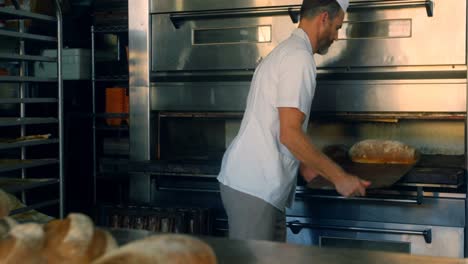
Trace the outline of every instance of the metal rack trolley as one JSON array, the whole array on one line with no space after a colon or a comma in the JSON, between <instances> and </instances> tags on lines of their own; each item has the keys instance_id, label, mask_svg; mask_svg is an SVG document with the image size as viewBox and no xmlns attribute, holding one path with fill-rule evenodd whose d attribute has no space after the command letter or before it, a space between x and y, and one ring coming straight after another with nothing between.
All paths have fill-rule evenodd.
<instances>
[{"instance_id":1,"label":"metal rack trolley","mask_svg":"<svg viewBox=\"0 0 468 264\"><path fill-rule=\"evenodd\" d=\"M64 202L65 198L64 181L64 166L63 162L64 154L63 148L64 144L63 131L63 99L62 56L63 43L62 12L59 0L55 0L56 10L56 16L50 16L13 8L0 7L0 18L8 20L19 20L18 31L0 29L0 36L17 41L19 47L18 54L0 53L0 60L19 63L19 74L15 76L0 76L0 83L17 83L19 91L17 98L0 98L0 104L19 104L19 117L0 117L0 127L20 127L20 137L28 136L26 126L50 124L55 131L55 123L58 127L57 138L4 142L0 143L0 149L21 149L21 159L3 160L0 164L0 188L11 193L21 193L22 200L27 206L13 211L11 215L38 209L58 205L60 218L64 217ZM28 64L33 62L57 62L57 78L42 78L29 75ZM57 198L31 203L27 202L27 191L38 188L58 184L59 193ZM43 145L58 144L58 158L28 159L26 153L28 147ZM30 41L41 43L56 44L57 57L50 57L26 54L25 43ZM44 23L56 24L57 30L57 36L50 36L28 33L25 28L25 19ZM57 83L57 97L49 98L28 96L30 85L34 83ZM57 116L49 117L28 117L25 110L29 104L57 104ZM26 169L53 164L57 164L59 169L56 177L44 178L28 177ZM21 178L5 177L4 173L21 170Z\"/></svg>"}]
</instances>

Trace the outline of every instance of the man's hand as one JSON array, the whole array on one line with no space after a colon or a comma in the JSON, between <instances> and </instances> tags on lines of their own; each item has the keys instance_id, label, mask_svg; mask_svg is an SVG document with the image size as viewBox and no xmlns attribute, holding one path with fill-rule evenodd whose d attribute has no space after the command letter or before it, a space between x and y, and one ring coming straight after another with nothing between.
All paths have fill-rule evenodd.
<instances>
[{"instance_id":1,"label":"man's hand","mask_svg":"<svg viewBox=\"0 0 468 264\"><path fill-rule=\"evenodd\" d=\"M355 196L365 196L366 192L366 188L368 188L371 184L371 182L363 180L353 175L345 173L342 177L334 183L336 188L337 192L346 197Z\"/></svg>"},{"instance_id":2,"label":"man's hand","mask_svg":"<svg viewBox=\"0 0 468 264\"><path fill-rule=\"evenodd\" d=\"M319 173L315 170L311 168L306 166L302 163L301 162L300 169L300 173L304 179L307 183L311 181L315 178L319 176Z\"/></svg>"},{"instance_id":3,"label":"man's hand","mask_svg":"<svg viewBox=\"0 0 468 264\"><path fill-rule=\"evenodd\" d=\"M342 177L338 181L335 185L336 190L342 195L346 197L355 196L365 196L366 192L366 188L368 188L371 184L371 182L363 180L355 176L350 174L344 173ZM300 168L300 173L306 182L308 183L315 178L320 176L318 172L312 168L308 167L301 163Z\"/></svg>"}]
</instances>

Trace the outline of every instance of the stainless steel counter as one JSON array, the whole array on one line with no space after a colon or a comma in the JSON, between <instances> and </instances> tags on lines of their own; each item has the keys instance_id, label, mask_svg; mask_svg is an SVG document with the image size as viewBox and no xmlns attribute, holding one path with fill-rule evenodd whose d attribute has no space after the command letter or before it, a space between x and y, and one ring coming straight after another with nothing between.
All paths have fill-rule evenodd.
<instances>
[{"instance_id":1,"label":"stainless steel counter","mask_svg":"<svg viewBox=\"0 0 468 264\"><path fill-rule=\"evenodd\" d=\"M291 264L295 263L334 264L360 264L375 263L384 264L388 263L395 264L466 264L468 261L461 259L437 258L390 253L355 250L337 249L327 249L315 247L309 247L290 244L278 243L263 241L247 241L229 240L225 238L205 237L198 237L213 247L218 259L218 263L235 264L241 263L245 264L252 263L286 263ZM155 234L149 231L137 230L111 229L110 231L116 239L120 245Z\"/></svg>"}]
</instances>

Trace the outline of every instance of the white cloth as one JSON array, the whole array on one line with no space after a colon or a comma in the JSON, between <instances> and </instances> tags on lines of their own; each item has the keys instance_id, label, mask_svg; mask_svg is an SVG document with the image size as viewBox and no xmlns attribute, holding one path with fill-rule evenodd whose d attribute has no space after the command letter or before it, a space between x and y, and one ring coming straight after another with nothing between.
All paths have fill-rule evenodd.
<instances>
[{"instance_id":1,"label":"white cloth","mask_svg":"<svg viewBox=\"0 0 468 264\"><path fill-rule=\"evenodd\" d=\"M336 0L340 6L343 10L345 12L346 12L349 5L349 0Z\"/></svg>"},{"instance_id":2,"label":"white cloth","mask_svg":"<svg viewBox=\"0 0 468 264\"><path fill-rule=\"evenodd\" d=\"M289 38L278 45L262 62L256 69L251 85L247 101L247 105L240 130L224 155L221 170L217 180L233 189L246 193L264 200L284 212L286 206L290 206L294 198L299 162L279 140L279 118L278 107L291 107L299 109L306 116L302 129L306 131L316 84L316 67L310 42L305 32L301 29L296 29Z\"/></svg>"}]
</instances>

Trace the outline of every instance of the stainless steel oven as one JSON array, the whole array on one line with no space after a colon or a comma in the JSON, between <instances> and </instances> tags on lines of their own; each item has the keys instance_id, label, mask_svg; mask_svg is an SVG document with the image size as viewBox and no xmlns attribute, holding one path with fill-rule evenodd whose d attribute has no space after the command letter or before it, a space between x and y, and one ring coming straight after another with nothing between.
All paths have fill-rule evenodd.
<instances>
[{"instance_id":1,"label":"stainless steel oven","mask_svg":"<svg viewBox=\"0 0 468 264\"><path fill-rule=\"evenodd\" d=\"M319 147L331 144L349 144L370 137L399 140L416 146L424 156L443 163L422 163L397 185L387 189L374 191L362 199L344 199L334 192L313 190L298 187L294 207L288 210L288 242L329 247L353 247L428 255L464 257L468 247L466 231L466 194L467 184L465 179L467 139L467 51L466 0L352 0L339 37L326 56L315 56L318 68L318 81L308 133ZM133 200L147 203L184 197L189 204L199 200L222 210L215 179L220 153L237 132L255 67L280 42L288 37L297 24L301 0L240 0L230 1L208 0L148 0L133 2L129 11L130 81L130 153L133 161L144 161L131 180L131 192ZM212 147L213 152L204 152L195 163L180 160L179 164L190 164L188 172L180 166L165 166L170 170L153 169L164 157L193 157ZM225 222L221 213L217 222Z\"/></svg>"}]
</instances>

